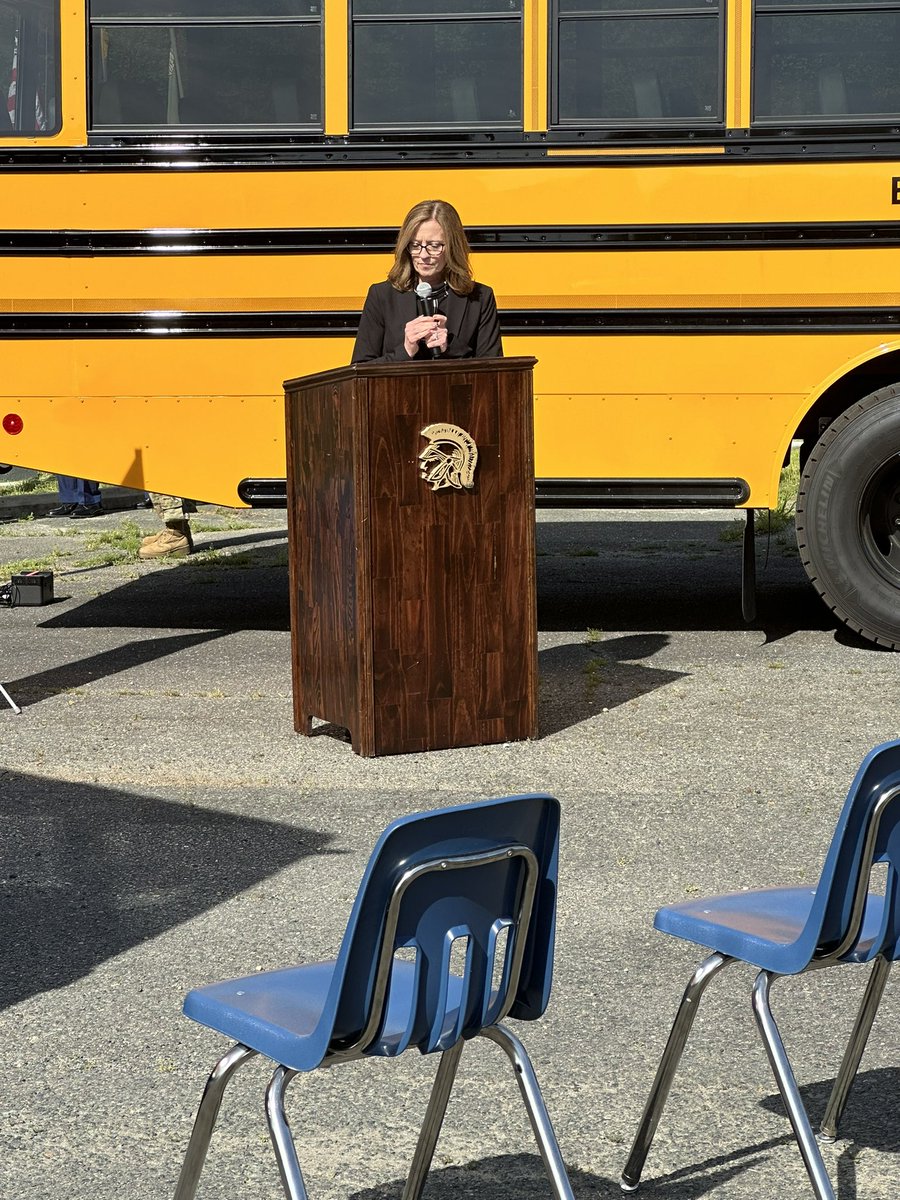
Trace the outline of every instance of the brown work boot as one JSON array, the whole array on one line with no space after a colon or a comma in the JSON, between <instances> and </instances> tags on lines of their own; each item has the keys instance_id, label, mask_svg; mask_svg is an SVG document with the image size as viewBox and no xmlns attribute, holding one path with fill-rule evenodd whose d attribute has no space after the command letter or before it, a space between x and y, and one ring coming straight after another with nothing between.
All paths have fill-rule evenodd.
<instances>
[{"instance_id":1,"label":"brown work boot","mask_svg":"<svg viewBox=\"0 0 900 1200\"><path fill-rule=\"evenodd\" d=\"M156 531L158 532L142 537L140 545L144 546L154 542L160 537L162 531ZM187 530L187 536L193 550L193 545L189 530ZM182 533L183 531L179 529L177 532Z\"/></svg>"},{"instance_id":2,"label":"brown work boot","mask_svg":"<svg viewBox=\"0 0 900 1200\"><path fill-rule=\"evenodd\" d=\"M189 529L182 530L167 526L164 530L141 545L138 553L140 559L145 560L167 557L171 558L184 557L190 554L193 549L192 541Z\"/></svg>"}]
</instances>

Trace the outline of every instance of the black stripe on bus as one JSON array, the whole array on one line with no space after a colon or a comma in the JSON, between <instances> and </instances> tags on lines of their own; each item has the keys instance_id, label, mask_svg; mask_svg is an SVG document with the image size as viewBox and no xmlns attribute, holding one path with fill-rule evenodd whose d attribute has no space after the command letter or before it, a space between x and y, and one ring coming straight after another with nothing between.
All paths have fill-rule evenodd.
<instances>
[{"instance_id":1,"label":"black stripe on bus","mask_svg":"<svg viewBox=\"0 0 900 1200\"><path fill-rule=\"evenodd\" d=\"M750 498L750 486L741 478L684 479L604 478L571 479L537 478L535 482L535 502L539 507L570 508L590 507L595 508L725 507L732 508L744 503ZM270 508L283 508L287 506L286 482L284 478L250 478L240 480L237 490L239 498L251 507Z\"/></svg>"},{"instance_id":2,"label":"black stripe on bus","mask_svg":"<svg viewBox=\"0 0 900 1200\"><path fill-rule=\"evenodd\" d=\"M285 135L265 129L250 132L194 133L179 130L178 134L123 131L91 134L88 147L0 146L0 169L32 173L72 171L112 172L169 170L240 171L318 169L350 164L353 168L467 167L544 165L562 168L587 164L614 169L642 165L664 166L746 161L877 161L900 156L900 129L895 125L819 125L803 127L727 130L719 127L561 130L544 133L491 132L363 135ZM565 151L577 151L578 158L567 157Z\"/></svg>"},{"instance_id":3,"label":"black stripe on bus","mask_svg":"<svg viewBox=\"0 0 900 1200\"><path fill-rule=\"evenodd\" d=\"M783 308L501 310L500 317L503 335L561 336L812 333L900 333L900 310L884 307L801 307ZM356 333L360 315L357 311L245 312L41 313L0 313L0 339L171 337L348 337Z\"/></svg>"},{"instance_id":4,"label":"black stripe on bus","mask_svg":"<svg viewBox=\"0 0 900 1200\"><path fill-rule=\"evenodd\" d=\"M896 247L900 245L900 222L848 222L636 225L473 226L466 230L471 246L480 252L526 251L663 250ZM0 230L0 256L52 256L79 257L123 256L276 255L390 253L398 232L394 228L370 227L362 228L308 228L128 230Z\"/></svg>"}]
</instances>

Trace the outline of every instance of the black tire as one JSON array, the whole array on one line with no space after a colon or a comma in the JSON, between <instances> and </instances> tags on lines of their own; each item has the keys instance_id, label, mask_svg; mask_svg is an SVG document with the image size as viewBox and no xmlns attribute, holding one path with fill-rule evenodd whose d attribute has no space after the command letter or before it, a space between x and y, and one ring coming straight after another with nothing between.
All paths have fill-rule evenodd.
<instances>
[{"instance_id":1,"label":"black tire","mask_svg":"<svg viewBox=\"0 0 900 1200\"><path fill-rule=\"evenodd\" d=\"M871 642L900 650L900 384L894 384L870 394L845 412L830 425L811 451L801 478L796 509L796 531L801 560L816 590L840 620Z\"/></svg>"}]
</instances>

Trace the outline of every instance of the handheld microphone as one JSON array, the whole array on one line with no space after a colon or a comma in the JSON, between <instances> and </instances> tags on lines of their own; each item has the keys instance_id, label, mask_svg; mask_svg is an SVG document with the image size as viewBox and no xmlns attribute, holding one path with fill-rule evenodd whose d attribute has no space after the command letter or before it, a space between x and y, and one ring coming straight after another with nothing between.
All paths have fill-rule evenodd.
<instances>
[{"instance_id":1,"label":"handheld microphone","mask_svg":"<svg viewBox=\"0 0 900 1200\"><path fill-rule=\"evenodd\" d=\"M415 288L417 300L417 308L419 315L434 316L436 309L436 305L432 296L433 290L431 285L424 281L420 281ZM432 358L437 358L442 355L438 346L430 347L426 346L430 351Z\"/></svg>"}]
</instances>

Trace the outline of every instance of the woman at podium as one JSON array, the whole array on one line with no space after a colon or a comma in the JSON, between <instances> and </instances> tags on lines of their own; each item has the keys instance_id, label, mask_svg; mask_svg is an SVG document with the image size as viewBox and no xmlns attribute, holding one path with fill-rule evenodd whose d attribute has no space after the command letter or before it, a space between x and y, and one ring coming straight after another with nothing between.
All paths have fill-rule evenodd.
<instances>
[{"instance_id":1,"label":"woman at podium","mask_svg":"<svg viewBox=\"0 0 900 1200\"><path fill-rule=\"evenodd\" d=\"M405 217L395 245L395 259L386 281L371 285L366 298L351 361L383 363L435 358L501 357L503 353L496 304L492 289L472 279L468 243L458 212L447 201L433 200L417 203Z\"/></svg>"}]
</instances>

